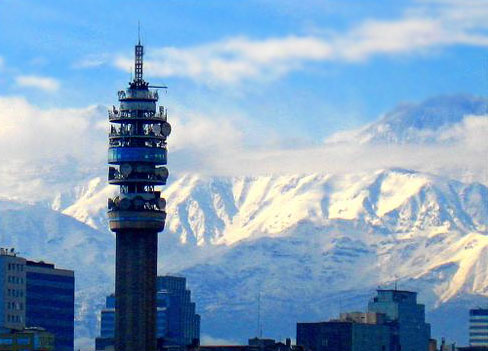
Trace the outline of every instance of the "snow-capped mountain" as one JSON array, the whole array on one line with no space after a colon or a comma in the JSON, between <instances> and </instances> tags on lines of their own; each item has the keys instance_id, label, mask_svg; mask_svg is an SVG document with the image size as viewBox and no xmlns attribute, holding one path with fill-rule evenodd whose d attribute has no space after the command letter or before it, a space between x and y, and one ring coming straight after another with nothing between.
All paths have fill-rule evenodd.
<instances>
[{"instance_id":1,"label":"snow-capped mountain","mask_svg":"<svg viewBox=\"0 0 488 351\"><path fill-rule=\"evenodd\" d=\"M484 294L488 286L487 265L488 189L480 184L465 184L446 178L399 169L388 169L369 174L280 176L223 178L192 175L180 176L165 192L169 203L167 228L160 240L160 273L179 272L188 277L203 317L203 331L213 336L237 338L254 333L256 294L261 293L263 300L263 315L268 321L267 331L273 335L293 335L294 321L331 317L339 311L337 306L359 308L377 285L388 285L397 280L407 288L421 290L420 298L431 310L466 294ZM69 209L75 215L90 202L92 209L100 209L89 214L83 213L79 219L93 225L103 215L104 207L96 205L99 192L91 197L83 197ZM241 316L239 324L228 322L237 315ZM106 195L107 188L99 191Z\"/></svg>"},{"instance_id":2,"label":"snow-capped mountain","mask_svg":"<svg viewBox=\"0 0 488 351\"><path fill-rule=\"evenodd\" d=\"M488 114L488 99L482 97L459 95L452 96L441 96L432 98L420 103L407 103L401 104L378 120L360 129L338 134L327 140L334 142L358 142L362 144L420 144L447 143L456 141L462 131L462 126L470 116L483 116L485 121Z\"/></svg>"},{"instance_id":3,"label":"snow-capped mountain","mask_svg":"<svg viewBox=\"0 0 488 351\"><path fill-rule=\"evenodd\" d=\"M488 188L481 183L458 180L470 178L449 174L437 175L422 171L387 167L374 171L353 171L343 174L322 173L225 177L193 174L176 174L164 192L168 202L168 221L159 243L159 273L178 273L186 276L202 317L202 333L213 337L241 341L256 334L257 294L261 294L261 317L265 335L273 337L295 336L295 322L300 321L323 320L336 315L342 310L363 309L377 286L391 287L396 280L401 288L418 290L420 301L426 303L435 336L446 335L464 343L468 333L461 326L467 319L467 308L485 302L488 286ZM76 270L77 288L77 344L91 343L97 331L97 311L101 308L104 296L113 290L114 252L114 235L107 230L106 200L117 188L106 186L105 175L92 177L63 193L53 194L52 199L35 204L24 204L7 200L0 202L0 235L2 246L14 246L26 257L51 261ZM403 105L369 126L328 140L341 143L353 141L363 145L394 144L399 145L426 144L460 149L466 140L483 140L487 117L469 117L485 114L486 100L472 97L443 97L415 105ZM463 175L478 169L460 169ZM487 151L482 143L472 147Z\"/></svg>"}]
</instances>

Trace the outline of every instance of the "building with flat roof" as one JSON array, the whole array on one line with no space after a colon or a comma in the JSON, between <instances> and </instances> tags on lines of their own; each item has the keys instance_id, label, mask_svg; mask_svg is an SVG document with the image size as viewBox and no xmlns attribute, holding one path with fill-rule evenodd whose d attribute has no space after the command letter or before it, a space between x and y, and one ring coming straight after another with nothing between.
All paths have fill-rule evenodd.
<instances>
[{"instance_id":1,"label":"building with flat roof","mask_svg":"<svg viewBox=\"0 0 488 351\"><path fill-rule=\"evenodd\" d=\"M0 248L0 330L6 331L12 329L17 330L21 330L25 328L25 320L26 316L25 312L26 300L26 270L25 272L26 259L17 256L14 249L10 249Z\"/></svg>"},{"instance_id":2,"label":"building with flat roof","mask_svg":"<svg viewBox=\"0 0 488 351\"><path fill-rule=\"evenodd\" d=\"M297 323L297 345L302 346L305 350L314 351L395 351L392 338L392 326L383 324L372 324L360 323L349 321L327 321L329 322L307 323Z\"/></svg>"},{"instance_id":3,"label":"building with flat roof","mask_svg":"<svg viewBox=\"0 0 488 351\"><path fill-rule=\"evenodd\" d=\"M375 312L385 314L387 320L396 327L395 333L398 338L398 343L402 351L428 351L429 347L429 342L431 335L430 324L425 322L425 305L417 303L417 292L394 290L381 290L377 290L377 295L371 299L368 305L368 312Z\"/></svg>"},{"instance_id":4,"label":"building with flat roof","mask_svg":"<svg viewBox=\"0 0 488 351\"><path fill-rule=\"evenodd\" d=\"M55 351L72 351L74 347L74 288L75 281L74 276L74 272L70 270L56 268L54 264L31 261L27 260L25 265L26 281L26 327L42 327L55 336Z\"/></svg>"}]
</instances>

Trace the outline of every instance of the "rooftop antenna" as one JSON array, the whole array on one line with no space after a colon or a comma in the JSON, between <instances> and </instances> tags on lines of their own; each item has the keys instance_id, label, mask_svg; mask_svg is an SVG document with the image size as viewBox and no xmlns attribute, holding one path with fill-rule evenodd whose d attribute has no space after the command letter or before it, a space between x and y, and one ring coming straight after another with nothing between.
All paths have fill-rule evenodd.
<instances>
[{"instance_id":1,"label":"rooftop antenna","mask_svg":"<svg viewBox=\"0 0 488 351\"><path fill-rule=\"evenodd\" d=\"M262 338L262 334L261 319L261 294L259 290L258 295L258 300L257 321L257 334L260 339Z\"/></svg>"},{"instance_id":2,"label":"rooftop antenna","mask_svg":"<svg viewBox=\"0 0 488 351\"><path fill-rule=\"evenodd\" d=\"M138 45L141 45L140 28L140 21L138 21Z\"/></svg>"}]
</instances>

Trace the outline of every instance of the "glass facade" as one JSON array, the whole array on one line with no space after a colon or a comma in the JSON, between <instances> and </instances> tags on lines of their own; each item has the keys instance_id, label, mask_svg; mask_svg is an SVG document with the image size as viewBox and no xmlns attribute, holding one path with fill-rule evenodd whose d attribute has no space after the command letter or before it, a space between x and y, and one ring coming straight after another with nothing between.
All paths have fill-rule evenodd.
<instances>
[{"instance_id":1,"label":"glass facade","mask_svg":"<svg viewBox=\"0 0 488 351\"><path fill-rule=\"evenodd\" d=\"M27 327L42 327L55 336L55 351L72 351L74 346L74 276L73 271L63 270L54 268L54 265L27 261L26 268L26 323Z\"/></svg>"},{"instance_id":2,"label":"glass facade","mask_svg":"<svg viewBox=\"0 0 488 351\"><path fill-rule=\"evenodd\" d=\"M200 316L195 313L195 303L191 302L191 292L186 289L186 279L181 277L165 276L159 276L157 280L157 338L163 338L166 345L177 345L184 346L189 345L200 338ZM106 297L106 307L101 312L100 336L96 341L96 350L102 350L108 346L112 345L115 331L115 296L111 295Z\"/></svg>"},{"instance_id":3,"label":"glass facade","mask_svg":"<svg viewBox=\"0 0 488 351\"><path fill-rule=\"evenodd\" d=\"M189 345L200 339L200 316L195 313L195 303L191 302L191 291L186 288L186 278L182 277L166 276L159 276L157 279L157 285L158 295L165 296L168 302L167 310L168 332L166 338L168 344L183 345Z\"/></svg>"},{"instance_id":4,"label":"glass facade","mask_svg":"<svg viewBox=\"0 0 488 351\"><path fill-rule=\"evenodd\" d=\"M430 328L430 324L425 323L425 306L417 303L417 295L415 292L394 290L378 290L377 295L369 302L368 311L382 313L386 315L387 319L395 325L398 339L398 343L402 351L428 351L431 333Z\"/></svg>"},{"instance_id":5,"label":"glass facade","mask_svg":"<svg viewBox=\"0 0 488 351\"><path fill-rule=\"evenodd\" d=\"M307 350L314 351L391 351L395 350L392 341L392 331L391 326L378 324L369 324L349 322L331 321L330 322L310 323L297 323L297 345L302 346Z\"/></svg>"}]
</instances>

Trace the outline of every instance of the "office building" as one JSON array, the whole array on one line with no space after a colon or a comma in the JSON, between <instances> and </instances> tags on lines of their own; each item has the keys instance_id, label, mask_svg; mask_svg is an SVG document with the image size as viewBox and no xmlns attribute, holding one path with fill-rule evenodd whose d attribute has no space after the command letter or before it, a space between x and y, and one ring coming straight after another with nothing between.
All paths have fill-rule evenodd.
<instances>
[{"instance_id":1,"label":"office building","mask_svg":"<svg viewBox=\"0 0 488 351\"><path fill-rule=\"evenodd\" d=\"M401 351L428 351L429 347L429 342L431 334L430 329L430 325L425 322L425 306L417 303L417 292L394 290L383 290L379 289L375 297L368 303L368 312L375 312L384 314L389 322L395 325L398 342Z\"/></svg>"},{"instance_id":2,"label":"office building","mask_svg":"<svg viewBox=\"0 0 488 351\"><path fill-rule=\"evenodd\" d=\"M166 346L179 346L198 345L200 334L200 316L195 313L195 303L191 302L191 291L186 288L186 279L182 277L166 276L157 277L157 292L156 296L157 306L157 321L156 326L157 338L160 344ZM111 295L106 297L106 306L101 312L101 321L100 336L96 340L96 350L105 350L113 347L115 331L114 323L115 321L115 296Z\"/></svg>"},{"instance_id":3,"label":"office building","mask_svg":"<svg viewBox=\"0 0 488 351\"><path fill-rule=\"evenodd\" d=\"M469 342L470 346L483 346L488 347L488 309L482 308L477 308L469 310Z\"/></svg>"},{"instance_id":4,"label":"office building","mask_svg":"<svg viewBox=\"0 0 488 351\"><path fill-rule=\"evenodd\" d=\"M72 351L74 346L74 272L70 270L58 269L52 264L27 260L17 255L13 249L0 249L0 332L7 333L12 331L21 332L25 331L32 335L41 328L54 336L55 351Z\"/></svg>"},{"instance_id":5,"label":"office building","mask_svg":"<svg viewBox=\"0 0 488 351\"><path fill-rule=\"evenodd\" d=\"M56 268L54 264L42 262L36 262L27 260L25 265L26 277L26 327L41 327L55 336L55 351L72 351L74 346L74 271Z\"/></svg>"},{"instance_id":6,"label":"office building","mask_svg":"<svg viewBox=\"0 0 488 351\"><path fill-rule=\"evenodd\" d=\"M16 330L12 330L9 332L0 333L0 351L55 351L54 338L53 334L46 331L42 328L27 328L20 331Z\"/></svg>"},{"instance_id":7,"label":"office building","mask_svg":"<svg viewBox=\"0 0 488 351\"><path fill-rule=\"evenodd\" d=\"M204 345L198 347L198 351L304 351L303 348L291 345L291 339L287 338L285 343L277 342L273 339L265 339L256 337L248 340L248 345Z\"/></svg>"},{"instance_id":8,"label":"office building","mask_svg":"<svg viewBox=\"0 0 488 351\"><path fill-rule=\"evenodd\" d=\"M161 105L157 111L158 92L143 79L143 57L144 49L140 42L135 47L135 63L134 78L127 89L118 92L119 108L114 107L109 113L109 120L111 127L109 138L108 163L109 162L108 183L119 186L119 194L108 200L108 216L110 229L116 234L115 341L117 351L152 350L156 349L156 317L157 313L156 298L156 288L158 232L164 229L166 216L165 207L166 203L157 187L165 185L168 175L166 141L171 129L167 121L167 112Z\"/></svg>"},{"instance_id":9,"label":"office building","mask_svg":"<svg viewBox=\"0 0 488 351\"><path fill-rule=\"evenodd\" d=\"M200 336L200 316L195 311L195 303L191 302L191 291L186 288L186 278L182 277L166 276L161 276L157 278L157 288L161 302L166 301L167 327L167 333L165 337L167 344L184 345L188 345L198 343Z\"/></svg>"},{"instance_id":10,"label":"office building","mask_svg":"<svg viewBox=\"0 0 488 351\"><path fill-rule=\"evenodd\" d=\"M25 328L26 289L26 273L25 269L26 259L18 256L13 249L8 249L0 248L0 332L12 329L17 330L21 330Z\"/></svg>"},{"instance_id":11,"label":"office building","mask_svg":"<svg viewBox=\"0 0 488 351\"><path fill-rule=\"evenodd\" d=\"M350 321L337 321L320 322L316 323L297 323L297 345L302 346L305 350L316 351L395 351L392 336L392 326L384 324L369 324Z\"/></svg>"}]
</instances>

